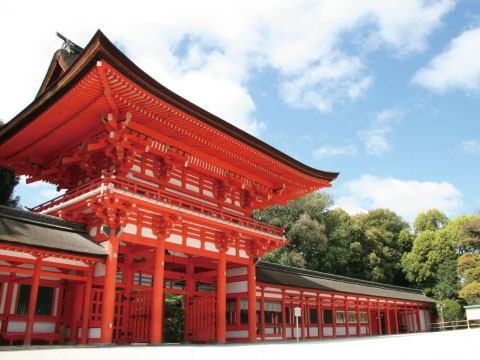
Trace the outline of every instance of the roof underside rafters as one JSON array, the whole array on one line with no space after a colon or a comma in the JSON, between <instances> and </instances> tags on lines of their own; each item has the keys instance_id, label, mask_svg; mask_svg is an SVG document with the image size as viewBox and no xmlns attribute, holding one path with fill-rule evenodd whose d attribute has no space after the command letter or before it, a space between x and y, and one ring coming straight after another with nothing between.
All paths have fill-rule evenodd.
<instances>
[{"instance_id":1,"label":"roof underside rafters","mask_svg":"<svg viewBox=\"0 0 480 360\"><path fill-rule=\"evenodd\" d=\"M192 161L203 162L207 158L212 159L206 166L215 165L228 172L246 174L245 179L276 189L286 188L290 198L300 196L326 186L339 174L319 171L304 165L190 103L154 81L121 54L101 33L97 33L77 61L52 87L39 94L38 99L14 119L0 134L0 149L3 155L0 162L12 166L26 161L40 165L53 160L61 151L86 141L94 135L105 129L100 117L101 113L116 112L120 114L132 113L134 122L167 139L163 145L172 146L171 142L182 144L187 148ZM110 95L105 95L107 89Z\"/></svg>"}]
</instances>

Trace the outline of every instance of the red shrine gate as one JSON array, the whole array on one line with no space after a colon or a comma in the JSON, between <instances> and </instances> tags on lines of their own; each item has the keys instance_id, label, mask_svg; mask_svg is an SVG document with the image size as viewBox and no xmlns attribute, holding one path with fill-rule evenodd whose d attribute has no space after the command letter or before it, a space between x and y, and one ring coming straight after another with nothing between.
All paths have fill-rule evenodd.
<instances>
[{"instance_id":1,"label":"red shrine gate","mask_svg":"<svg viewBox=\"0 0 480 360\"><path fill-rule=\"evenodd\" d=\"M71 261L85 261L87 268L69 264L59 275L65 282L65 306L62 318L66 327L68 341L107 343L142 342L159 343L163 342L164 297L167 292L183 295L185 312L185 340L197 342L226 342L227 335L227 296L242 296L236 303L236 312L243 317L238 329L244 338L254 342L257 337L257 292L254 259L287 243L282 229L253 220L250 215L253 210L276 204L281 204L329 185L339 174L313 169L297 161L171 92L142 71L119 51L100 31L82 52L68 46L56 53L35 101L0 130L0 165L28 177L27 183L42 180L56 185L66 193L31 210L85 224L89 235L106 250L106 261L81 257ZM28 264L40 263L28 271L19 269L17 257L1 268L12 275L20 271L32 276L32 294L29 302L35 304L39 281L46 281L42 265L43 253L38 253L38 260L30 259ZM30 344L36 309L32 304L29 308L24 343ZM0 260L8 262L11 258L0 252ZM231 275L239 268L246 269L241 275Z\"/></svg>"}]
</instances>

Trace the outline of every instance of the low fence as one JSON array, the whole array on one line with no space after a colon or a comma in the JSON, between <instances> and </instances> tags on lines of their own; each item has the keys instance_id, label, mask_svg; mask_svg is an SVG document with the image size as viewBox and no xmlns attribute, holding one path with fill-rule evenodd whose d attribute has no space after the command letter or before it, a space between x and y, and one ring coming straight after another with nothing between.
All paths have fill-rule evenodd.
<instances>
[{"instance_id":1,"label":"low fence","mask_svg":"<svg viewBox=\"0 0 480 360\"><path fill-rule=\"evenodd\" d=\"M462 320L458 321L440 322L432 323L431 328L432 331L438 331L453 330L464 329L480 327L480 319L476 320Z\"/></svg>"}]
</instances>

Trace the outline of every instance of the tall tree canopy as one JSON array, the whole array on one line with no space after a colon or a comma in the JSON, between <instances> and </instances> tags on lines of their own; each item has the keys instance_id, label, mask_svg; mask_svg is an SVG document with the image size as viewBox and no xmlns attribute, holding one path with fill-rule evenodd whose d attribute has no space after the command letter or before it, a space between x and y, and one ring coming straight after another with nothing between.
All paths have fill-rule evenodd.
<instances>
[{"instance_id":1,"label":"tall tree canopy","mask_svg":"<svg viewBox=\"0 0 480 360\"><path fill-rule=\"evenodd\" d=\"M19 180L14 174L14 173L4 168L0 167L0 205L15 207L19 207L19 197L14 197L13 195L15 186L18 184ZM0 129L4 125L2 121L0 121Z\"/></svg>"},{"instance_id":2,"label":"tall tree canopy","mask_svg":"<svg viewBox=\"0 0 480 360\"><path fill-rule=\"evenodd\" d=\"M285 235L291 242L284 247L264 256L263 260L287 265L305 267L309 269L375 281L405 285L407 282L401 268L401 258L405 249L409 250L412 245L412 236L408 230L408 223L404 222L397 214L385 209L373 210L366 214L351 216L341 209L330 209L333 203L332 198L324 193L319 192L289 202L287 206L274 206L267 208L265 212L254 212L253 216L257 219L278 226L285 227Z\"/></svg>"},{"instance_id":3,"label":"tall tree canopy","mask_svg":"<svg viewBox=\"0 0 480 360\"><path fill-rule=\"evenodd\" d=\"M458 216L454 221L441 222L446 223L446 227L440 227L432 224L422 227L415 239L413 245L412 250L404 255L402 259L402 263L407 279L415 283L429 294L432 295L436 292L443 297L458 286L455 270L451 265L451 261L456 262L458 257L457 246L460 235L460 227L476 217ZM445 217L436 210L436 214L435 218L443 219ZM421 213L414 222L418 224L418 219L425 218L425 214ZM435 289L440 278L443 284ZM454 296L449 294L448 299ZM442 291L446 291L444 295Z\"/></svg>"},{"instance_id":4,"label":"tall tree canopy","mask_svg":"<svg viewBox=\"0 0 480 360\"><path fill-rule=\"evenodd\" d=\"M480 304L480 219L476 218L462 225L460 229L460 234L458 243L459 249L462 253L458 260L458 273L462 278L463 286L458 295L470 304Z\"/></svg>"},{"instance_id":5,"label":"tall tree canopy","mask_svg":"<svg viewBox=\"0 0 480 360\"><path fill-rule=\"evenodd\" d=\"M442 212L436 209L431 209L424 213L420 213L416 218L413 225L414 230L415 234L419 234L420 232L428 230L432 231L436 231L443 228L447 225L449 220L447 216Z\"/></svg>"}]
</instances>

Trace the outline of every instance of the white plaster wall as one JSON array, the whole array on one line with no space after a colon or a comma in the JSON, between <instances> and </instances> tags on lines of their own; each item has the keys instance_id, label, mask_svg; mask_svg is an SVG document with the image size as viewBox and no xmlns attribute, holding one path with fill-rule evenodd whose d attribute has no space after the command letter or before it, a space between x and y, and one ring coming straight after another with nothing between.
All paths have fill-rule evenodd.
<instances>
[{"instance_id":1,"label":"white plaster wall","mask_svg":"<svg viewBox=\"0 0 480 360\"><path fill-rule=\"evenodd\" d=\"M420 318L420 323L421 331L425 331L426 330L425 315L425 310L420 310L419 314Z\"/></svg>"},{"instance_id":2,"label":"white plaster wall","mask_svg":"<svg viewBox=\"0 0 480 360\"><path fill-rule=\"evenodd\" d=\"M88 333L88 338L90 338L95 339L100 338L101 334L101 328L89 328ZM83 329L79 328L78 335L79 339L81 336L82 330Z\"/></svg>"},{"instance_id":3,"label":"white plaster wall","mask_svg":"<svg viewBox=\"0 0 480 360\"><path fill-rule=\"evenodd\" d=\"M214 243L210 242L205 242L205 250L215 252L219 252L219 251L216 247ZM188 245L188 241L187 239L187 243Z\"/></svg>"},{"instance_id":4,"label":"white plaster wall","mask_svg":"<svg viewBox=\"0 0 480 360\"><path fill-rule=\"evenodd\" d=\"M196 248L200 248L201 246L201 241L196 239L191 238L187 238L186 241L187 246L193 247Z\"/></svg>"},{"instance_id":5,"label":"white plaster wall","mask_svg":"<svg viewBox=\"0 0 480 360\"><path fill-rule=\"evenodd\" d=\"M227 269L227 277L237 276L248 275L248 271L247 267L239 267L237 268Z\"/></svg>"},{"instance_id":6,"label":"white plaster wall","mask_svg":"<svg viewBox=\"0 0 480 360\"><path fill-rule=\"evenodd\" d=\"M106 268L105 264L100 263L96 263L94 267L93 277L100 277L105 275L105 268Z\"/></svg>"},{"instance_id":7,"label":"white plaster wall","mask_svg":"<svg viewBox=\"0 0 480 360\"><path fill-rule=\"evenodd\" d=\"M357 330L355 326L349 326L349 330L350 336L358 335L357 334Z\"/></svg>"},{"instance_id":8,"label":"white plaster wall","mask_svg":"<svg viewBox=\"0 0 480 360\"><path fill-rule=\"evenodd\" d=\"M336 335L338 336L342 336L346 335L346 328L344 327L337 327L336 330Z\"/></svg>"},{"instance_id":9,"label":"white plaster wall","mask_svg":"<svg viewBox=\"0 0 480 360\"><path fill-rule=\"evenodd\" d=\"M35 322L33 328L33 332L40 333L54 333L55 331L55 322Z\"/></svg>"},{"instance_id":10,"label":"white plaster wall","mask_svg":"<svg viewBox=\"0 0 480 360\"><path fill-rule=\"evenodd\" d=\"M365 326L361 326L360 329L362 331L360 331L362 335L366 335L368 333L367 331L367 327Z\"/></svg>"},{"instance_id":11,"label":"white plaster wall","mask_svg":"<svg viewBox=\"0 0 480 360\"><path fill-rule=\"evenodd\" d=\"M183 240L181 235L175 234L171 234L169 238L166 239L167 242L169 242L181 245Z\"/></svg>"},{"instance_id":12,"label":"white plaster wall","mask_svg":"<svg viewBox=\"0 0 480 360\"><path fill-rule=\"evenodd\" d=\"M323 336L333 336L333 327L324 327L323 330Z\"/></svg>"},{"instance_id":13,"label":"white plaster wall","mask_svg":"<svg viewBox=\"0 0 480 360\"><path fill-rule=\"evenodd\" d=\"M229 338L248 338L248 330L236 330L234 331L227 331L226 333L226 337Z\"/></svg>"},{"instance_id":14,"label":"white plaster wall","mask_svg":"<svg viewBox=\"0 0 480 360\"><path fill-rule=\"evenodd\" d=\"M236 282L227 282L226 287L226 293L229 294L245 292L247 292L248 288L248 282L246 281L240 281Z\"/></svg>"},{"instance_id":15,"label":"white plaster wall","mask_svg":"<svg viewBox=\"0 0 480 360\"><path fill-rule=\"evenodd\" d=\"M318 327L309 327L309 336L312 337L318 337Z\"/></svg>"},{"instance_id":16,"label":"white plaster wall","mask_svg":"<svg viewBox=\"0 0 480 360\"><path fill-rule=\"evenodd\" d=\"M287 338L291 338L292 336L292 329L290 328L286 328L286 332Z\"/></svg>"},{"instance_id":17,"label":"white plaster wall","mask_svg":"<svg viewBox=\"0 0 480 360\"><path fill-rule=\"evenodd\" d=\"M7 332L25 332L26 328L26 321L9 321L8 324L7 328Z\"/></svg>"}]
</instances>

